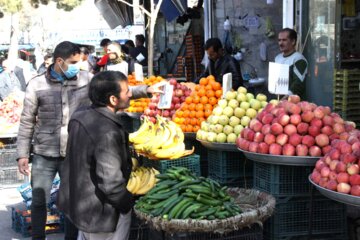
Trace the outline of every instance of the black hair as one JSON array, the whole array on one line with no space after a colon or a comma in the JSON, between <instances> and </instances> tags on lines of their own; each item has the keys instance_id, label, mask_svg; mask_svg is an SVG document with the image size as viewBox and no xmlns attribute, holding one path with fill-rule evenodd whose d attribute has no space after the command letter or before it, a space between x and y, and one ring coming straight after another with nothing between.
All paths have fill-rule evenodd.
<instances>
[{"instance_id":1,"label":"black hair","mask_svg":"<svg viewBox=\"0 0 360 240\"><path fill-rule=\"evenodd\" d=\"M79 46L71 42L67 41L63 41L56 46L54 51L53 58L54 62L59 57L65 60L70 57L76 54L80 54L80 50Z\"/></svg>"},{"instance_id":2,"label":"black hair","mask_svg":"<svg viewBox=\"0 0 360 240\"><path fill-rule=\"evenodd\" d=\"M48 59L53 57L53 54L51 53L46 53L48 54L44 55L44 61L46 61Z\"/></svg>"},{"instance_id":3,"label":"black hair","mask_svg":"<svg viewBox=\"0 0 360 240\"><path fill-rule=\"evenodd\" d=\"M135 36L136 40L138 41L143 45L145 42L145 38L143 34L139 34Z\"/></svg>"},{"instance_id":4,"label":"black hair","mask_svg":"<svg viewBox=\"0 0 360 240\"><path fill-rule=\"evenodd\" d=\"M121 91L121 87L119 82L123 81L127 81L127 77L119 71L103 71L94 75L89 85L89 97L93 104L93 105L101 107L107 106L110 102L109 97L113 95L119 97Z\"/></svg>"},{"instance_id":5,"label":"black hair","mask_svg":"<svg viewBox=\"0 0 360 240\"><path fill-rule=\"evenodd\" d=\"M294 30L289 28L285 28L279 31L282 32L287 32L290 40L295 40L295 44L297 41L297 32Z\"/></svg>"},{"instance_id":6,"label":"black hair","mask_svg":"<svg viewBox=\"0 0 360 240\"><path fill-rule=\"evenodd\" d=\"M214 48L212 49L216 52L221 49L223 48L222 44L220 40L221 39L215 38L211 38L207 40L205 44L205 50L207 50L212 47Z\"/></svg>"},{"instance_id":7,"label":"black hair","mask_svg":"<svg viewBox=\"0 0 360 240\"><path fill-rule=\"evenodd\" d=\"M125 45L128 45L134 48L135 46L134 42L131 40L127 40L125 43Z\"/></svg>"},{"instance_id":8,"label":"black hair","mask_svg":"<svg viewBox=\"0 0 360 240\"><path fill-rule=\"evenodd\" d=\"M80 52L86 55L89 55L90 53L89 49L86 47L80 47Z\"/></svg>"},{"instance_id":9,"label":"black hair","mask_svg":"<svg viewBox=\"0 0 360 240\"><path fill-rule=\"evenodd\" d=\"M102 47L104 47L110 44L111 44L112 41L110 39L106 38L105 38L101 40L100 45Z\"/></svg>"}]
</instances>

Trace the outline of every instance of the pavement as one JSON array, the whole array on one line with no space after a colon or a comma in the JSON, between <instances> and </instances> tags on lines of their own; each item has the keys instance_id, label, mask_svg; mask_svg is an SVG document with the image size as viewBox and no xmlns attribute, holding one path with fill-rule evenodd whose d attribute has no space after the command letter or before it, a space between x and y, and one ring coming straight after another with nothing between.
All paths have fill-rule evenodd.
<instances>
[{"instance_id":1,"label":"pavement","mask_svg":"<svg viewBox=\"0 0 360 240\"><path fill-rule=\"evenodd\" d=\"M21 234L14 231L11 227L12 223L11 212L11 208L16 206L20 207L24 207L23 199L18 191L17 192L16 186L9 186L1 188L0 185L0 240L30 240L31 237L24 238ZM56 234L49 234L47 237L48 240L64 240L64 233L58 233Z\"/></svg>"}]
</instances>

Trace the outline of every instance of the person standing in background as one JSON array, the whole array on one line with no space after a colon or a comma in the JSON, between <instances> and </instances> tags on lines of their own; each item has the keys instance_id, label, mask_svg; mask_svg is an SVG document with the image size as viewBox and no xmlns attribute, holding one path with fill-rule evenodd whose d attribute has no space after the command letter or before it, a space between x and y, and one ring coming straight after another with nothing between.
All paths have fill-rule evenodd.
<instances>
[{"instance_id":1,"label":"person standing in background","mask_svg":"<svg viewBox=\"0 0 360 240\"><path fill-rule=\"evenodd\" d=\"M79 66L80 64L80 70L91 71L95 65L91 62L90 61L90 52L88 48L86 47L80 47L80 52L81 50L80 57L80 61Z\"/></svg>"},{"instance_id":2,"label":"person standing in background","mask_svg":"<svg viewBox=\"0 0 360 240\"><path fill-rule=\"evenodd\" d=\"M128 76L128 64L125 60L125 56L123 52L122 51L121 46L120 44L116 42L113 42L107 46L107 49L108 61L105 67L105 70L119 71L123 73L126 76Z\"/></svg>"},{"instance_id":3,"label":"person standing in background","mask_svg":"<svg viewBox=\"0 0 360 240\"><path fill-rule=\"evenodd\" d=\"M2 64L3 70L4 71L0 73L0 99L1 101L5 99L10 93L16 90L21 90L21 85L18 78L17 78L15 74L11 69L11 65L8 59L4 60Z\"/></svg>"},{"instance_id":4,"label":"person standing in background","mask_svg":"<svg viewBox=\"0 0 360 240\"><path fill-rule=\"evenodd\" d=\"M145 42L145 38L143 34L139 34L135 36L135 47L131 49L130 49L129 53L132 59L133 57L134 61L142 65L143 66L147 66L148 64L148 58L147 49L148 48L144 47Z\"/></svg>"},{"instance_id":5,"label":"person standing in background","mask_svg":"<svg viewBox=\"0 0 360 240\"><path fill-rule=\"evenodd\" d=\"M96 73L102 70L107 63L108 61L107 49L108 45L110 45L112 41L110 39L106 38L105 38L101 40L100 45L103 49L104 54L100 59L100 60L96 62L96 64L93 68L92 73Z\"/></svg>"},{"instance_id":6,"label":"person standing in background","mask_svg":"<svg viewBox=\"0 0 360 240\"><path fill-rule=\"evenodd\" d=\"M296 51L297 35L296 31L292 29L288 28L284 28L279 32L278 37L278 43L281 53L275 57L275 62L277 63L289 65L289 91L288 95L296 94L303 100L305 100L306 83L305 82L307 72L308 64L306 59L301 53Z\"/></svg>"},{"instance_id":7,"label":"person standing in background","mask_svg":"<svg viewBox=\"0 0 360 240\"><path fill-rule=\"evenodd\" d=\"M53 58L52 60L53 56L52 53L47 53L44 57L44 61L39 67L37 71L38 74L41 74L46 72L48 67L52 64Z\"/></svg>"}]
</instances>

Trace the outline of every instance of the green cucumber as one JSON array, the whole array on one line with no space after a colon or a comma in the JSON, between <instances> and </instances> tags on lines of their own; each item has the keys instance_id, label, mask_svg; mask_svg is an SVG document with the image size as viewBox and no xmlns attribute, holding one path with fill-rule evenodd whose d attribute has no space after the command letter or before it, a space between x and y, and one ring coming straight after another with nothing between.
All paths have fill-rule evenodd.
<instances>
[{"instance_id":1,"label":"green cucumber","mask_svg":"<svg viewBox=\"0 0 360 240\"><path fill-rule=\"evenodd\" d=\"M206 218L210 215L212 215L216 213L217 209L216 207L211 207L206 210L201 212L199 212L194 214L193 216L196 218Z\"/></svg>"},{"instance_id":2,"label":"green cucumber","mask_svg":"<svg viewBox=\"0 0 360 240\"><path fill-rule=\"evenodd\" d=\"M187 219L191 213L195 212L198 209L203 205L201 204L195 204L197 203L194 204L191 206L185 209L182 213L180 218L183 219Z\"/></svg>"},{"instance_id":3,"label":"green cucumber","mask_svg":"<svg viewBox=\"0 0 360 240\"><path fill-rule=\"evenodd\" d=\"M157 193L146 196L148 197L146 198L151 199L164 200L166 199L179 192L178 191L177 189L164 193Z\"/></svg>"},{"instance_id":4,"label":"green cucumber","mask_svg":"<svg viewBox=\"0 0 360 240\"><path fill-rule=\"evenodd\" d=\"M168 215L168 219L172 219L179 214L179 212L183 207L189 203L190 203L194 200L187 198L185 198L183 199L172 208Z\"/></svg>"},{"instance_id":5,"label":"green cucumber","mask_svg":"<svg viewBox=\"0 0 360 240\"><path fill-rule=\"evenodd\" d=\"M222 205L222 202L218 200L214 199L210 199L201 195L200 193L196 200L201 203L209 206L217 206Z\"/></svg>"},{"instance_id":6,"label":"green cucumber","mask_svg":"<svg viewBox=\"0 0 360 240\"><path fill-rule=\"evenodd\" d=\"M170 202L163 206L163 212L162 210L161 215L168 215L171 209L175 206L181 201L184 199L182 198L184 197L180 196L179 197Z\"/></svg>"}]
</instances>

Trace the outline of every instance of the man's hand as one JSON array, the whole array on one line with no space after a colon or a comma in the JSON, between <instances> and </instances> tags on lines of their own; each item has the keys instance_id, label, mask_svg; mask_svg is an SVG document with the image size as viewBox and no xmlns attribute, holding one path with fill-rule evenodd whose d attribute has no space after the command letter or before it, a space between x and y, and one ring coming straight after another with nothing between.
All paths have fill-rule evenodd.
<instances>
[{"instance_id":1,"label":"man's hand","mask_svg":"<svg viewBox=\"0 0 360 240\"><path fill-rule=\"evenodd\" d=\"M166 81L162 81L160 82L155 84L147 88L147 93L153 94L156 93L160 93L162 94L163 92L161 88L163 86L167 83Z\"/></svg>"},{"instance_id":2,"label":"man's hand","mask_svg":"<svg viewBox=\"0 0 360 240\"><path fill-rule=\"evenodd\" d=\"M18 161L18 168L20 173L27 176L30 174L29 165L28 166L29 160L28 158L20 158Z\"/></svg>"}]
</instances>

